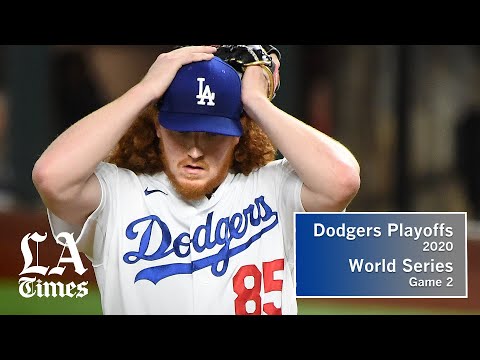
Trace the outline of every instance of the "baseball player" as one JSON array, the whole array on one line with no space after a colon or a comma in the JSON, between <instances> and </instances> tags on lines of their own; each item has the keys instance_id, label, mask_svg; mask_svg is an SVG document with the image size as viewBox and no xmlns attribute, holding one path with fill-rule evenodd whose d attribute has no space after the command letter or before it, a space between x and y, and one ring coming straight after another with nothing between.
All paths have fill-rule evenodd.
<instances>
[{"instance_id":1,"label":"baseball player","mask_svg":"<svg viewBox=\"0 0 480 360\"><path fill-rule=\"evenodd\" d=\"M242 67L240 72L227 61L216 56L217 46L185 46L160 55L141 81L118 98L75 123L50 145L35 164L32 175L34 183L45 204L54 236L63 231L73 232L79 248L92 262L101 296L103 314L203 314L274 315L298 313L295 290L293 213L305 211L340 211L346 208L359 189L359 166L354 157L343 145L281 110L270 101L278 87L279 52L271 51L267 55L273 62L275 77L267 72L267 66L257 61ZM274 160L277 148L284 155L284 159Z\"/></svg>"}]
</instances>

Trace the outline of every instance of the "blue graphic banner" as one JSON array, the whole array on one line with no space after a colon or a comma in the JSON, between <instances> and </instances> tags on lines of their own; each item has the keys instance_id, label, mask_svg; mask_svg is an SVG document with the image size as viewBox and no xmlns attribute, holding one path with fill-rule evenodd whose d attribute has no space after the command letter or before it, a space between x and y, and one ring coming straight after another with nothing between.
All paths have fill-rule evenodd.
<instances>
[{"instance_id":1,"label":"blue graphic banner","mask_svg":"<svg viewBox=\"0 0 480 360\"><path fill-rule=\"evenodd\" d=\"M438 213L401 213L397 212L381 213L295 213L295 273L297 297L376 297L467 298L467 213Z\"/></svg>"}]
</instances>

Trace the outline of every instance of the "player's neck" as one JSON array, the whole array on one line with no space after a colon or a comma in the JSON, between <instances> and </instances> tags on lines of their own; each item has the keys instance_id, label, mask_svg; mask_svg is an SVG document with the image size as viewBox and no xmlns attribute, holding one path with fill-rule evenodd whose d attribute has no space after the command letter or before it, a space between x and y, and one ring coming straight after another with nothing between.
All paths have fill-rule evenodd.
<instances>
[{"instance_id":1,"label":"player's neck","mask_svg":"<svg viewBox=\"0 0 480 360\"><path fill-rule=\"evenodd\" d=\"M213 190L212 192L205 195L208 199L212 199L211 198L215 192L218 188L218 187L214 189Z\"/></svg>"}]
</instances>

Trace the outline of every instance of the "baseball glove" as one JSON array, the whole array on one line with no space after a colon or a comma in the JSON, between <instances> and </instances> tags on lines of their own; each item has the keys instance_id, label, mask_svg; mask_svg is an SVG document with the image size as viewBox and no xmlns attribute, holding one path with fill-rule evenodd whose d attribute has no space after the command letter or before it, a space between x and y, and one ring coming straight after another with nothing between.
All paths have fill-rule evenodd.
<instances>
[{"instance_id":1,"label":"baseball glove","mask_svg":"<svg viewBox=\"0 0 480 360\"><path fill-rule=\"evenodd\" d=\"M215 55L229 64L242 75L248 66L261 66L265 71L269 78L268 98L271 100L275 97L280 85L279 68L272 58L271 54L275 53L280 61L281 55L278 49L271 45L220 45L216 51Z\"/></svg>"}]
</instances>

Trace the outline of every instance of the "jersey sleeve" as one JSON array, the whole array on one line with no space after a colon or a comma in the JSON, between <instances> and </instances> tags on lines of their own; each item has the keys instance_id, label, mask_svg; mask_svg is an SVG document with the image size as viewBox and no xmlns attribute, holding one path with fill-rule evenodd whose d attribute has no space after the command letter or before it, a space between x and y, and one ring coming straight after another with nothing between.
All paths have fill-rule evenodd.
<instances>
[{"instance_id":1,"label":"jersey sleeve","mask_svg":"<svg viewBox=\"0 0 480 360\"><path fill-rule=\"evenodd\" d=\"M277 165L283 170L279 173L281 174L279 181L279 193L278 193L280 205L285 207L286 211L297 212L306 212L301 201L301 191L303 183L291 165L286 158L282 158ZM289 193L292 196L288 196Z\"/></svg>"},{"instance_id":2,"label":"jersey sleeve","mask_svg":"<svg viewBox=\"0 0 480 360\"><path fill-rule=\"evenodd\" d=\"M101 188L101 200L99 205L87 219L83 226L75 226L66 222L57 216L49 209L47 209L48 220L54 237L57 238L58 233L65 232L72 233L77 244L79 251L83 252L92 263L94 267L102 264L103 260L105 245L105 224L107 220L109 211L112 207L113 197L117 185L118 169L115 165L106 162L102 162L95 168L95 174L99 181Z\"/></svg>"},{"instance_id":3,"label":"jersey sleeve","mask_svg":"<svg viewBox=\"0 0 480 360\"><path fill-rule=\"evenodd\" d=\"M286 257L289 266L293 274L294 264L294 212L306 212L301 201L301 191L303 183L287 159L283 158L275 161L266 166L266 170L271 172L267 177L275 183L273 187L275 190L277 203L284 235L284 245Z\"/></svg>"},{"instance_id":4,"label":"jersey sleeve","mask_svg":"<svg viewBox=\"0 0 480 360\"><path fill-rule=\"evenodd\" d=\"M303 183L291 165L285 157L284 159L280 160L279 166L282 168L278 194L279 198L279 210L288 218L283 225L285 230L284 231L290 235L285 237L285 248L287 256L287 260L293 265L294 261L294 252L293 254L294 246L294 212L305 212L301 199L301 192Z\"/></svg>"}]
</instances>

